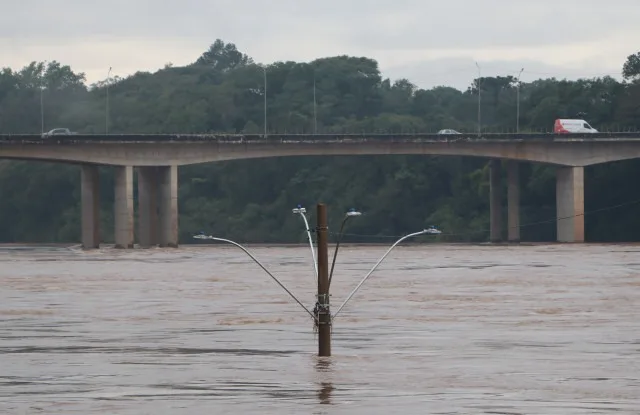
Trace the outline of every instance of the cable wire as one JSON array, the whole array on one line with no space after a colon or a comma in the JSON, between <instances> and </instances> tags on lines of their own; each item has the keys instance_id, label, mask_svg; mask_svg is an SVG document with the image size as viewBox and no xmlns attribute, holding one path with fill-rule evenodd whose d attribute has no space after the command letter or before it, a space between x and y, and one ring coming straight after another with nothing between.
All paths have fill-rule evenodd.
<instances>
[{"instance_id":1,"label":"cable wire","mask_svg":"<svg viewBox=\"0 0 640 415\"><path fill-rule=\"evenodd\" d=\"M640 203L640 199L623 203L617 205L613 205L585 212L573 215L555 218L546 220L527 223L519 226L520 229L559 221L588 215L592 214L616 209ZM343 236L348 236L368 238L386 238L393 239L401 237L401 235L380 235L366 234L344 233ZM454 233L442 233L438 236L462 236L472 234L491 232L489 229L480 229L475 231L460 232ZM509 230L515 227L508 227ZM337 234L329 232L330 234L335 235Z\"/></svg>"}]
</instances>

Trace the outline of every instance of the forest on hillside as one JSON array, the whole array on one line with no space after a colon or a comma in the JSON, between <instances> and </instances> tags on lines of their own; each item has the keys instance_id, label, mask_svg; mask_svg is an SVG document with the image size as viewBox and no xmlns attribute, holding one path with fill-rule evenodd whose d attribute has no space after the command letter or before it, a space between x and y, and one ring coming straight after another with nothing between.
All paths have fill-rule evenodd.
<instances>
[{"instance_id":1,"label":"forest on hillside","mask_svg":"<svg viewBox=\"0 0 640 415\"><path fill-rule=\"evenodd\" d=\"M478 89L481 93L482 129L488 132L515 131L517 101L520 106L519 131L551 131L556 118L583 118L600 131L635 131L640 125L640 52L621 62L622 82L608 76L574 81L552 78L523 83L513 76L497 76L472 79L465 91L443 86L422 90L406 79L391 80L383 77L375 60L364 57L341 56L322 58L307 63L279 62L261 66L234 45L217 39L206 52L185 67L168 66L154 73L144 72L87 85L84 75L59 62L34 62L21 69L3 68L0 72L0 133L39 133L59 126L86 133L104 133L108 125L108 133L262 133L264 126L265 75L268 131L272 133L377 132L435 132L446 127L465 132L477 131ZM190 234L202 230L245 242L301 242L304 236L298 219L291 214L291 208L302 203L309 209L319 200L328 204L332 223L336 225L351 206L364 212L363 216L351 221L347 232L366 236L349 236L349 241L376 242L435 224L448 234L438 238L447 241L485 241L488 237L489 205L487 160L478 158L410 156L354 156L281 158L223 162L181 167L179 174L179 199L181 243L191 242ZM80 231L78 165L0 160L0 242L78 242ZM640 241L640 190L634 181L640 176L640 160L631 160L586 168L585 200L587 241ZM521 206L522 240L543 241L555 239L555 170L551 166L521 162ZM106 166L101 177L102 233L106 242L113 240L113 176Z\"/></svg>"}]
</instances>

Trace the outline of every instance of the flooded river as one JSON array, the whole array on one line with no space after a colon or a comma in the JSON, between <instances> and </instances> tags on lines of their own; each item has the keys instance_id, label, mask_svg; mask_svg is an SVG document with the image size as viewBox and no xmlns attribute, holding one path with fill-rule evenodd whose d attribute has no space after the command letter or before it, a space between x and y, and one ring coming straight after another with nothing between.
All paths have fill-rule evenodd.
<instances>
[{"instance_id":1,"label":"flooded river","mask_svg":"<svg viewBox=\"0 0 640 415\"><path fill-rule=\"evenodd\" d=\"M109 249L87 252L64 248L0 249L0 413L5 414L336 414L640 414L640 246L611 245L469 246L438 245L397 248L334 321L333 358L316 358L317 342L310 317L243 253L232 247L204 247L123 251ZM311 309L315 283L308 248L261 247L253 251ZM334 311L387 247L344 247L338 260L331 291Z\"/></svg>"}]
</instances>

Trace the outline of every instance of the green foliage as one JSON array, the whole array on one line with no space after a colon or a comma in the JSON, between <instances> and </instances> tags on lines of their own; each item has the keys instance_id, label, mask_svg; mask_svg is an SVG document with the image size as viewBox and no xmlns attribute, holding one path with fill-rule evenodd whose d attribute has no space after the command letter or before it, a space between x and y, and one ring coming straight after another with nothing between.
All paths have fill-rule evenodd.
<instances>
[{"instance_id":1,"label":"green foliage","mask_svg":"<svg viewBox=\"0 0 640 415\"><path fill-rule=\"evenodd\" d=\"M509 76L486 77L472 80L466 92L444 86L422 90L406 79L383 79L375 59L341 56L318 59L308 63L278 62L262 67L231 44L218 40L192 64L182 68L168 65L154 73L139 72L124 79L115 78L86 87L84 76L57 62L34 62L17 71L7 68L0 70L0 133L36 133L60 126L81 132L104 133L107 90L109 97L109 133L204 133L208 132L261 133L264 129L265 74L266 70L267 128L270 133L377 132L435 132L446 127L469 132L477 131L477 90L482 90L482 128L489 132L515 131L517 80ZM250 242L299 242L305 239L298 219L289 210L300 202L310 208L320 200L330 205L332 227L338 227L342 212L353 206L366 213L349 224L349 233L384 236L401 234L434 224L455 235L439 239L455 241L485 241L488 235L488 173L485 159L450 157L402 156L351 157L314 157L261 159L188 166L180 168L180 225L182 242L191 242L190 234L202 230ZM0 241L78 241L79 233L79 168L70 165L0 160ZM545 79L520 84L520 131L550 131L557 117L581 117L602 131L635 129L640 118L640 83L624 83L605 77L574 81ZM544 222L522 229L524 240L551 240L555 238L555 172L551 166L521 164L521 223ZM635 160L592 167L587 170L586 210L595 209L640 198L633 179L640 173L640 166ZM590 240L637 240L640 226L634 207L606 212L587 218L587 235ZM113 225L113 179L109 168L102 168L101 196L104 239L111 240ZM640 75L639 54L630 56L622 69L626 79L633 80ZM385 239L350 237L350 241L379 242Z\"/></svg>"},{"instance_id":2,"label":"green foliage","mask_svg":"<svg viewBox=\"0 0 640 415\"><path fill-rule=\"evenodd\" d=\"M640 52L632 55L629 55L626 61L623 66L622 73L624 78L628 80L631 79L640 79Z\"/></svg>"}]
</instances>

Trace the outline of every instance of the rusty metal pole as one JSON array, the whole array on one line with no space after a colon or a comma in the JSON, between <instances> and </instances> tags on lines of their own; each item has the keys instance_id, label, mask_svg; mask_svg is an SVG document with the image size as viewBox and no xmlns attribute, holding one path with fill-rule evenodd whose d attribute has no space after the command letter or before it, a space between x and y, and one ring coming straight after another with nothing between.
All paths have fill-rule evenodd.
<instances>
[{"instance_id":1,"label":"rusty metal pole","mask_svg":"<svg viewBox=\"0 0 640 415\"><path fill-rule=\"evenodd\" d=\"M327 214L326 205L319 203L317 206L317 227L316 231L317 235L318 287L318 293L315 313L317 320L319 341L318 346L318 356L324 357L331 356L331 323L329 293L328 244L328 237Z\"/></svg>"}]
</instances>

